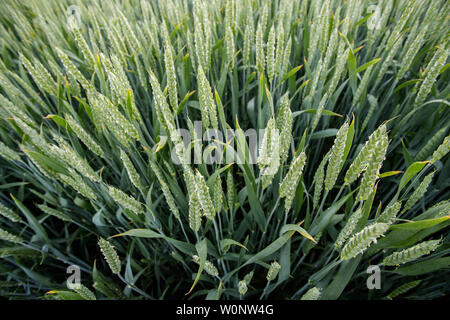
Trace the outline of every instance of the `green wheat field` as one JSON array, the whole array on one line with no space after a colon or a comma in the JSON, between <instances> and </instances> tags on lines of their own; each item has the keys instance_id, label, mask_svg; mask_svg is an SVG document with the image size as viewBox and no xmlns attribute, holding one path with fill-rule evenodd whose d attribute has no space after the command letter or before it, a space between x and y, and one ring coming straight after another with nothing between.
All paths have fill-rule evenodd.
<instances>
[{"instance_id":1,"label":"green wheat field","mask_svg":"<svg viewBox=\"0 0 450 320\"><path fill-rule=\"evenodd\" d=\"M450 294L450 121L449 46L450 2L443 0L168 0L103 1L99 0L4 0L0 2L0 296L10 299L104 300L109 299L307 300L358 299L437 299Z\"/></svg>"}]
</instances>

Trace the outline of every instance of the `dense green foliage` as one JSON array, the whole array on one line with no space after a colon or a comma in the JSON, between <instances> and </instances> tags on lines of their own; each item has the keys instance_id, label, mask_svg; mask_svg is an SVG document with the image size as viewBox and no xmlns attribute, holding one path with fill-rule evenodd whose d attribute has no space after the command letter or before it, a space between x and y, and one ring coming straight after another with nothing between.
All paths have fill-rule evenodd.
<instances>
[{"instance_id":1,"label":"dense green foliage","mask_svg":"<svg viewBox=\"0 0 450 320\"><path fill-rule=\"evenodd\" d=\"M0 293L7 298L85 299L339 299L432 299L450 293L449 127L450 119L448 56L450 3L444 0L301 0L243 0L87 1L4 0L0 2ZM381 267L381 288L373 291L366 288L367 268L373 264ZM80 266L82 286L70 291L66 285L69 265ZM212 164L177 161L190 154L202 159L212 156L231 160ZM247 129L261 130L256 149L245 135ZM205 129L233 130L232 136L208 136ZM191 144L183 144L177 129L189 129Z\"/></svg>"}]
</instances>

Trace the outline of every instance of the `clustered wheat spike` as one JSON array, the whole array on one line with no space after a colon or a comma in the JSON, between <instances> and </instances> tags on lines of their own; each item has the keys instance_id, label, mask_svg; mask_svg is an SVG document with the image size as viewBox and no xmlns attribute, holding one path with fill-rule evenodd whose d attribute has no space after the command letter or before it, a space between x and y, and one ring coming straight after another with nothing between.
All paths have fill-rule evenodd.
<instances>
[{"instance_id":1,"label":"clustered wheat spike","mask_svg":"<svg viewBox=\"0 0 450 320\"><path fill-rule=\"evenodd\" d=\"M121 190L115 187L109 186L108 187L108 191L110 195L117 203L137 214L139 214L143 213L143 211L142 204L134 198L133 197L128 195Z\"/></svg>"},{"instance_id":2,"label":"clustered wheat spike","mask_svg":"<svg viewBox=\"0 0 450 320\"><path fill-rule=\"evenodd\" d=\"M301 297L300 301L301 300L319 300L320 297L322 293L322 291L320 288L314 287L310 289Z\"/></svg>"},{"instance_id":3,"label":"clustered wheat spike","mask_svg":"<svg viewBox=\"0 0 450 320\"><path fill-rule=\"evenodd\" d=\"M196 232L200 229L201 224L202 220L202 210L197 194L196 178L191 168L187 166L184 169L184 178L187 187L189 200L189 225L192 230Z\"/></svg>"},{"instance_id":4,"label":"clustered wheat spike","mask_svg":"<svg viewBox=\"0 0 450 320\"><path fill-rule=\"evenodd\" d=\"M270 30L266 49L266 56L267 72L269 80L272 81L275 75L275 26L273 25Z\"/></svg>"},{"instance_id":5,"label":"clustered wheat spike","mask_svg":"<svg viewBox=\"0 0 450 320\"><path fill-rule=\"evenodd\" d=\"M316 129L318 125L322 115L322 113L325 108L328 98L328 93L325 93L325 94L320 101L319 105L317 109L314 117L312 122L311 129L312 132Z\"/></svg>"},{"instance_id":6,"label":"clustered wheat spike","mask_svg":"<svg viewBox=\"0 0 450 320\"><path fill-rule=\"evenodd\" d=\"M66 115L66 120L71 129L74 131L77 136L90 150L96 154L101 157L104 157L104 153L102 149L98 144L81 126L71 115L67 114Z\"/></svg>"},{"instance_id":7,"label":"clustered wheat spike","mask_svg":"<svg viewBox=\"0 0 450 320\"><path fill-rule=\"evenodd\" d=\"M280 77L283 78L287 72L287 68L289 67L289 62L291 54L292 46L292 38L289 38L288 42L287 43L283 52L283 55L281 64Z\"/></svg>"},{"instance_id":8,"label":"clustered wheat spike","mask_svg":"<svg viewBox=\"0 0 450 320\"><path fill-rule=\"evenodd\" d=\"M336 240L335 244L335 248L338 249L343 245L348 238L352 235L355 230L357 226L357 225L362 217L363 212L361 208L360 208L351 214L346 223L344 227L339 234Z\"/></svg>"},{"instance_id":9,"label":"clustered wheat spike","mask_svg":"<svg viewBox=\"0 0 450 320\"><path fill-rule=\"evenodd\" d=\"M449 135L445 137L443 142L442 143L434 152L431 158L432 163L433 162L438 161L444 157L450 150L450 135Z\"/></svg>"},{"instance_id":10,"label":"clustered wheat spike","mask_svg":"<svg viewBox=\"0 0 450 320\"><path fill-rule=\"evenodd\" d=\"M276 39L275 60L274 71L276 75L276 73L281 72L281 66L283 61L284 47L285 41L284 36L285 38L283 23L279 22L277 27L276 34Z\"/></svg>"},{"instance_id":11,"label":"clustered wheat spike","mask_svg":"<svg viewBox=\"0 0 450 320\"><path fill-rule=\"evenodd\" d=\"M86 79L72 62L67 55L61 49L57 48L56 47L56 51L64 66L67 73L72 77L78 81L82 87L86 90L92 90L94 89L92 85Z\"/></svg>"},{"instance_id":12,"label":"clustered wheat spike","mask_svg":"<svg viewBox=\"0 0 450 320\"><path fill-rule=\"evenodd\" d=\"M317 208L319 204L324 183L325 171L325 165L327 164L329 157L329 153L327 153L323 158L318 167L315 173L313 181L314 181L314 189L313 204L313 208Z\"/></svg>"},{"instance_id":13,"label":"clustered wheat spike","mask_svg":"<svg viewBox=\"0 0 450 320\"><path fill-rule=\"evenodd\" d=\"M373 148L372 153L368 161L366 170L361 181L359 192L357 197L361 201L366 200L372 192L375 183L379 176L379 171L385 158L386 153L388 145L388 139L387 134L383 134L375 143Z\"/></svg>"},{"instance_id":14,"label":"clustered wheat spike","mask_svg":"<svg viewBox=\"0 0 450 320\"><path fill-rule=\"evenodd\" d=\"M226 28L225 32L226 46L226 51L228 66L230 73L233 69L235 64L235 57L234 59L235 52L235 48L234 37L233 32L231 26L227 25Z\"/></svg>"},{"instance_id":15,"label":"clustered wheat spike","mask_svg":"<svg viewBox=\"0 0 450 320\"><path fill-rule=\"evenodd\" d=\"M379 167L384 159L388 141L387 142L386 125L381 125L376 131L372 133L350 166L345 175L344 180L346 185L353 183L358 178L360 174L366 171L371 165L371 170L366 179L365 180L365 191L366 193L370 187L369 194L378 174ZM361 197L365 196L360 190Z\"/></svg>"},{"instance_id":16,"label":"clustered wheat spike","mask_svg":"<svg viewBox=\"0 0 450 320\"><path fill-rule=\"evenodd\" d=\"M283 180L280 185L280 197L285 199L285 211L287 214L291 207L293 200L295 196L295 192L306 161L306 155L303 150L292 162L288 172Z\"/></svg>"},{"instance_id":17,"label":"clustered wheat spike","mask_svg":"<svg viewBox=\"0 0 450 320\"><path fill-rule=\"evenodd\" d=\"M73 30L74 36L75 34L75 39L81 50L84 57L88 62L90 68L95 69L95 60L93 55L91 51L88 46L86 41L81 33L81 30L78 28L74 28Z\"/></svg>"},{"instance_id":18,"label":"clustered wheat spike","mask_svg":"<svg viewBox=\"0 0 450 320\"><path fill-rule=\"evenodd\" d=\"M422 280L413 280L415 281L408 282L402 285L395 289L385 297L390 300L391 300L407 292L416 287L420 284Z\"/></svg>"},{"instance_id":19,"label":"clustered wheat spike","mask_svg":"<svg viewBox=\"0 0 450 320\"><path fill-rule=\"evenodd\" d=\"M54 80L51 75L39 61L35 60L32 62L22 55L20 55L20 59L29 73L30 73L33 79L42 89L55 96L57 95L56 90L57 86Z\"/></svg>"},{"instance_id":20,"label":"clustered wheat spike","mask_svg":"<svg viewBox=\"0 0 450 320\"><path fill-rule=\"evenodd\" d=\"M73 288L74 291L80 295L83 299L88 300L96 300L96 296L95 295L92 291L82 284L81 283L79 284Z\"/></svg>"},{"instance_id":21,"label":"clustered wheat spike","mask_svg":"<svg viewBox=\"0 0 450 320\"><path fill-rule=\"evenodd\" d=\"M72 222L72 219L64 213L57 210L49 207L43 204L39 204L41 205L37 205L39 209L48 214L64 221L71 222Z\"/></svg>"},{"instance_id":22,"label":"clustered wheat spike","mask_svg":"<svg viewBox=\"0 0 450 320\"><path fill-rule=\"evenodd\" d=\"M20 244L23 243L23 239L20 237L10 233L9 232L5 230L0 228L0 240L8 241L9 242L16 243Z\"/></svg>"},{"instance_id":23,"label":"clustered wheat spike","mask_svg":"<svg viewBox=\"0 0 450 320\"><path fill-rule=\"evenodd\" d=\"M198 90L200 105L202 116L202 123L207 129L211 125L213 129L218 129L218 125L217 114L215 103L212 94L210 86L208 81L201 66L199 66L198 73Z\"/></svg>"},{"instance_id":24,"label":"clustered wheat spike","mask_svg":"<svg viewBox=\"0 0 450 320\"><path fill-rule=\"evenodd\" d=\"M206 42L203 36L202 37L203 32L201 23L200 22L196 22L195 24L194 37L196 59L198 66L202 66L203 68L207 68L206 62L206 58L205 51L206 53L205 42Z\"/></svg>"},{"instance_id":25,"label":"clustered wheat spike","mask_svg":"<svg viewBox=\"0 0 450 320\"><path fill-rule=\"evenodd\" d=\"M424 241L409 248L405 249L401 251L397 251L386 257L382 260L382 265L389 266L396 266L410 262L415 260L435 250L442 244L442 240L430 240L428 241Z\"/></svg>"},{"instance_id":26,"label":"clustered wheat spike","mask_svg":"<svg viewBox=\"0 0 450 320\"><path fill-rule=\"evenodd\" d=\"M254 275L254 271L249 272L246 276L245 275L243 280L247 283L245 284L249 285Z\"/></svg>"},{"instance_id":27,"label":"clustered wheat spike","mask_svg":"<svg viewBox=\"0 0 450 320\"><path fill-rule=\"evenodd\" d=\"M271 151L272 151L271 147L273 147L272 142L272 135L274 134L275 126L275 122L273 118L270 118L264 131L264 133L260 146L258 154L257 163L261 170L266 167L270 165L271 161Z\"/></svg>"},{"instance_id":28,"label":"clustered wheat spike","mask_svg":"<svg viewBox=\"0 0 450 320\"><path fill-rule=\"evenodd\" d=\"M32 144L37 148L45 153L48 153L48 145L44 138L34 129L27 124L25 122L18 118L14 118L14 121L23 132L26 135L30 138Z\"/></svg>"},{"instance_id":29,"label":"clustered wheat spike","mask_svg":"<svg viewBox=\"0 0 450 320\"><path fill-rule=\"evenodd\" d=\"M20 161L20 157L15 151L11 149L2 142L0 142L0 156L1 156L11 161Z\"/></svg>"},{"instance_id":30,"label":"clustered wheat spike","mask_svg":"<svg viewBox=\"0 0 450 320\"><path fill-rule=\"evenodd\" d=\"M414 102L414 107L418 107L424 102L430 91L435 81L441 70L444 65L448 55L448 52L446 48L439 48L435 53L433 57L429 63L427 67L427 72L425 78L421 84L418 91L416 98Z\"/></svg>"},{"instance_id":31,"label":"clustered wheat spike","mask_svg":"<svg viewBox=\"0 0 450 320\"><path fill-rule=\"evenodd\" d=\"M94 182L99 182L100 178L96 172L92 169L88 162L76 153L76 151L71 148L62 138L58 136L54 136L54 139L58 141L59 147L55 145L50 145L49 147L52 152L56 155L65 163L70 167L75 169L82 175L86 177L90 180Z\"/></svg>"},{"instance_id":32,"label":"clustered wheat spike","mask_svg":"<svg viewBox=\"0 0 450 320\"><path fill-rule=\"evenodd\" d=\"M222 186L222 181L219 174L217 176L214 183L213 196L213 201L216 212L220 212L221 208L224 203L224 196Z\"/></svg>"},{"instance_id":33,"label":"clustered wheat spike","mask_svg":"<svg viewBox=\"0 0 450 320\"><path fill-rule=\"evenodd\" d=\"M391 224L395 222L397 213L400 211L401 206L401 202L397 201L391 205L387 206L384 210L379 216L376 220L377 223L382 223Z\"/></svg>"},{"instance_id":34,"label":"clustered wheat spike","mask_svg":"<svg viewBox=\"0 0 450 320\"><path fill-rule=\"evenodd\" d=\"M136 188L141 189L140 177L134 166L131 161L126 152L121 149L120 152L120 157L123 163L131 182Z\"/></svg>"},{"instance_id":35,"label":"clustered wheat spike","mask_svg":"<svg viewBox=\"0 0 450 320\"><path fill-rule=\"evenodd\" d=\"M117 97L119 102L124 106L131 107L130 114L131 118L142 124L142 118L138 109L135 102L134 93L127 76L124 70L123 66L116 55L112 55L111 59L112 63L112 68L108 74L113 74L116 78L117 83L111 82L111 85L116 88Z\"/></svg>"},{"instance_id":36,"label":"clustered wheat spike","mask_svg":"<svg viewBox=\"0 0 450 320\"><path fill-rule=\"evenodd\" d=\"M150 69L149 71L149 77L153 93L155 104L155 108L158 119L162 127L170 133L175 131L175 126L172 113L169 107L162 91L158 80L154 74Z\"/></svg>"},{"instance_id":37,"label":"clustered wheat spike","mask_svg":"<svg viewBox=\"0 0 450 320\"><path fill-rule=\"evenodd\" d=\"M445 200L436 204L429 209L434 211L433 217L435 218L439 218L444 216L449 215L450 209L450 200Z\"/></svg>"},{"instance_id":38,"label":"clustered wheat spike","mask_svg":"<svg viewBox=\"0 0 450 320\"><path fill-rule=\"evenodd\" d=\"M271 281L275 280L278 274L281 267L279 263L275 261L273 261L270 265L270 267L267 273L266 279L269 281Z\"/></svg>"},{"instance_id":39,"label":"clustered wheat spike","mask_svg":"<svg viewBox=\"0 0 450 320\"><path fill-rule=\"evenodd\" d=\"M355 95L353 99L353 105L356 105L360 100L363 95L367 90L371 78L371 74L373 69L373 65L372 65L368 68L367 68L359 85L356 91Z\"/></svg>"},{"instance_id":40,"label":"clustered wheat spike","mask_svg":"<svg viewBox=\"0 0 450 320\"><path fill-rule=\"evenodd\" d=\"M247 18L247 23L245 29L244 39L243 50L243 55L244 63L247 67L249 65L252 55L252 49L255 37L254 33L254 29L253 18L251 17L250 16L248 20Z\"/></svg>"},{"instance_id":41,"label":"clustered wheat spike","mask_svg":"<svg viewBox=\"0 0 450 320\"><path fill-rule=\"evenodd\" d=\"M338 42L338 34L337 30L333 30L331 35L325 57L323 60L323 65L325 69L329 66L330 61L335 52ZM323 83L327 74L326 72L322 72L319 81Z\"/></svg>"},{"instance_id":42,"label":"clustered wheat spike","mask_svg":"<svg viewBox=\"0 0 450 320\"><path fill-rule=\"evenodd\" d=\"M258 23L256 31L256 64L257 68L260 73L264 72L265 59L264 58L264 40L263 38L264 34L263 25L261 21L261 19Z\"/></svg>"},{"instance_id":43,"label":"clustered wheat spike","mask_svg":"<svg viewBox=\"0 0 450 320\"><path fill-rule=\"evenodd\" d=\"M139 139L139 135L136 129L128 119L122 114L118 108L109 98L98 92L88 93L89 100L92 104L92 108L102 125L108 129L121 144L127 147L132 144L135 140Z\"/></svg>"},{"instance_id":44,"label":"clustered wheat spike","mask_svg":"<svg viewBox=\"0 0 450 320\"><path fill-rule=\"evenodd\" d=\"M23 222L23 219L16 213L12 210L1 203L0 204L0 215L8 219L13 222Z\"/></svg>"},{"instance_id":45,"label":"clustered wheat spike","mask_svg":"<svg viewBox=\"0 0 450 320\"><path fill-rule=\"evenodd\" d=\"M139 112L136 107L134 99L133 91L129 88L129 84L127 80L125 75L121 75L122 71L120 72L116 71L118 67L115 67L113 72L108 71L108 78L110 81L110 85L112 96L112 101L114 105L119 105L129 107L131 107L131 110L126 109L128 116L138 121L142 121Z\"/></svg>"},{"instance_id":46,"label":"clustered wheat spike","mask_svg":"<svg viewBox=\"0 0 450 320\"><path fill-rule=\"evenodd\" d=\"M406 211L413 207L423 196L427 190L430 184L435 173L435 171L434 171L430 173L423 179L423 180L408 199L405 205L403 210Z\"/></svg>"},{"instance_id":47,"label":"clustered wheat spike","mask_svg":"<svg viewBox=\"0 0 450 320\"><path fill-rule=\"evenodd\" d=\"M311 97L313 92L314 93L317 92L317 87L319 83L320 75L322 74L323 64L322 59L320 59L316 68L314 71L314 73L312 76L311 81L312 82L308 83L309 89L309 93ZM304 92L304 97L306 97L307 91L306 93L306 89Z\"/></svg>"},{"instance_id":48,"label":"clustered wheat spike","mask_svg":"<svg viewBox=\"0 0 450 320\"><path fill-rule=\"evenodd\" d=\"M320 15L321 19L320 20L320 25L319 29L320 35L320 51L322 54L325 52L327 43L329 38L328 36L329 26L329 18L331 11L330 2L331 1L327 0L323 3Z\"/></svg>"},{"instance_id":49,"label":"clustered wheat spike","mask_svg":"<svg viewBox=\"0 0 450 320\"><path fill-rule=\"evenodd\" d=\"M366 116L362 125L361 130L364 131L373 115L375 111L378 104L377 100L373 95L369 94L367 97L367 99L369 103L369 108L367 112Z\"/></svg>"},{"instance_id":50,"label":"clustered wheat spike","mask_svg":"<svg viewBox=\"0 0 450 320\"><path fill-rule=\"evenodd\" d=\"M289 106L290 102L289 100L288 91L282 98L279 113L276 122L276 128L280 131L279 138L279 147L280 163L284 163L289 155L289 148L291 144L292 136L292 129L293 119L292 112Z\"/></svg>"},{"instance_id":51,"label":"clustered wheat spike","mask_svg":"<svg viewBox=\"0 0 450 320\"><path fill-rule=\"evenodd\" d=\"M393 62L394 58L403 42L403 37L394 38L394 32L389 39L387 44L386 45L387 48L389 48L387 56L383 61L380 66L377 77L375 81L374 87L377 87L383 78L386 73L387 70ZM395 41L393 44L389 44L390 40Z\"/></svg>"},{"instance_id":52,"label":"clustered wheat spike","mask_svg":"<svg viewBox=\"0 0 450 320\"><path fill-rule=\"evenodd\" d=\"M213 220L215 216L216 211L213 204L210 194L209 189L203 176L199 171L196 172L195 181L195 185L197 197L198 200L202 209L203 215L207 217L208 219Z\"/></svg>"},{"instance_id":53,"label":"clustered wheat spike","mask_svg":"<svg viewBox=\"0 0 450 320\"><path fill-rule=\"evenodd\" d=\"M219 274L217 269L210 261L206 260L204 264L204 270L210 275L214 277L218 277ZM200 259L197 255L193 255L192 257L194 262L198 264L200 264Z\"/></svg>"},{"instance_id":54,"label":"clustered wheat spike","mask_svg":"<svg viewBox=\"0 0 450 320\"><path fill-rule=\"evenodd\" d=\"M261 144L257 161L260 169L260 172L263 189L267 188L272 181L279 168L280 162L280 136L279 131L276 127L276 123L273 117L269 119Z\"/></svg>"},{"instance_id":55,"label":"clustered wheat spike","mask_svg":"<svg viewBox=\"0 0 450 320\"><path fill-rule=\"evenodd\" d=\"M232 210L234 207L236 202L235 191L234 179L233 177L232 168L230 168L227 172L226 182L227 190L226 197L227 195L227 204L229 209Z\"/></svg>"},{"instance_id":56,"label":"clustered wheat spike","mask_svg":"<svg viewBox=\"0 0 450 320\"><path fill-rule=\"evenodd\" d=\"M48 166L42 163L37 157L35 152L29 149L22 145L20 145L20 149L26 154L31 161L39 170L43 175L50 179L52 179L56 176L58 175L56 171L53 170Z\"/></svg>"},{"instance_id":57,"label":"clustered wheat spike","mask_svg":"<svg viewBox=\"0 0 450 320\"><path fill-rule=\"evenodd\" d=\"M31 85L26 82L26 81L16 74L10 71L7 74L13 78L15 82L16 82L23 88L25 93L29 95L40 107L45 108L45 104L39 94L33 89ZM33 109L37 109L36 106L33 106Z\"/></svg>"},{"instance_id":58,"label":"clustered wheat spike","mask_svg":"<svg viewBox=\"0 0 450 320\"><path fill-rule=\"evenodd\" d=\"M385 233L388 229L390 225L383 223L376 223L366 227L359 232L355 234L350 238L342 249L340 255L341 259L346 260L353 258L362 253L374 242Z\"/></svg>"},{"instance_id":59,"label":"clustered wheat spike","mask_svg":"<svg viewBox=\"0 0 450 320\"><path fill-rule=\"evenodd\" d=\"M238 284L238 291L240 296L244 296L247 292L248 288L247 284L245 280L240 280Z\"/></svg>"},{"instance_id":60,"label":"clustered wheat spike","mask_svg":"<svg viewBox=\"0 0 450 320\"><path fill-rule=\"evenodd\" d=\"M396 77L397 77L398 80L402 79L405 74L409 69L414 57L415 57L417 53L420 49L422 45L423 41L424 38L427 33L428 26L426 24L421 30L409 47L408 50L403 58L402 63Z\"/></svg>"},{"instance_id":61,"label":"clustered wheat spike","mask_svg":"<svg viewBox=\"0 0 450 320\"><path fill-rule=\"evenodd\" d=\"M422 161L426 160L431 153L436 149L443 140L447 131L447 127L443 127L436 132L426 143L417 153L414 158L417 161Z\"/></svg>"},{"instance_id":62,"label":"clustered wheat spike","mask_svg":"<svg viewBox=\"0 0 450 320\"><path fill-rule=\"evenodd\" d=\"M330 191L335 184L342 166L347 136L349 126L347 122L345 122L338 131L333 145L330 152L326 174L325 181L325 191Z\"/></svg>"},{"instance_id":63,"label":"clustered wheat spike","mask_svg":"<svg viewBox=\"0 0 450 320\"><path fill-rule=\"evenodd\" d=\"M110 242L102 238L98 239L98 244L103 255L112 272L115 274L119 274L121 270L121 263L118 255L115 249L111 244Z\"/></svg>"},{"instance_id":64,"label":"clustered wheat spike","mask_svg":"<svg viewBox=\"0 0 450 320\"><path fill-rule=\"evenodd\" d=\"M156 176L158 180L161 185L162 190L167 203L168 203L170 210L175 217L179 220L180 220L180 216L178 208L175 203L173 196L162 174L162 173L155 163L151 162L150 161L150 165Z\"/></svg>"},{"instance_id":65,"label":"clustered wheat spike","mask_svg":"<svg viewBox=\"0 0 450 320\"><path fill-rule=\"evenodd\" d=\"M96 194L89 185L85 182L81 176L72 169L69 169L69 175L62 174L60 173L56 174L57 178L62 182L65 184L70 186L79 193L85 197L93 200L97 199L97 195Z\"/></svg>"},{"instance_id":66,"label":"clustered wheat spike","mask_svg":"<svg viewBox=\"0 0 450 320\"><path fill-rule=\"evenodd\" d=\"M177 81L174 64L174 60L171 47L169 43L165 43L164 58L165 65L167 72L167 81L169 94L169 98L172 109L174 113L178 110L178 100Z\"/></svg>"},{"instance_id":67,"label":"clustered wheat spike","mask_svg":"<svg viewBox=\"0 0 450 320\"><path fill-rule=\"evenodd\" d=\"M346 66L349 52L349 49L343 50L342 51L338 49L339 51L338 55L336 59L336 67L332 77L330 81L330 84L326 92L328 95L335 91L337 85L343 73L345 66ZM339 42L342 43L344 42Z\"/></svg>"}]
</instances>

